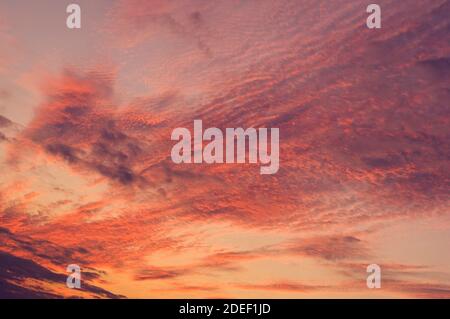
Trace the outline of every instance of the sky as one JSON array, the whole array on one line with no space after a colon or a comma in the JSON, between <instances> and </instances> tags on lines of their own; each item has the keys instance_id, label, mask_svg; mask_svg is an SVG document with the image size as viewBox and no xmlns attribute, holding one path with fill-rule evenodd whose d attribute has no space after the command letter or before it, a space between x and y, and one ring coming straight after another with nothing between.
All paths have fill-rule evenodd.
<instances>
[{"instance_id":1,"label":"sky","mask_svg":"<svg viewBox=\"0 0 450 319\"><path fill-rule=\"evenodd\" d=\"M373 0L278 0L172 0L80 0L82 29L66 28L68 1L0 0L0 298L450 298L450 289L450 122L450 0L378 0L382 10L382 29L366 28L366 8ZM204 127L280 128L280 170L274 175L261 175L257 164L174 164L171 159L171 131L178 127L192 128L194 119L202 119ZM82 289L66 288L66 266L74 263L82 268ZM366 267L372 263L381 266L381 289L368 289Z\"/></svg>"}]
</instances>

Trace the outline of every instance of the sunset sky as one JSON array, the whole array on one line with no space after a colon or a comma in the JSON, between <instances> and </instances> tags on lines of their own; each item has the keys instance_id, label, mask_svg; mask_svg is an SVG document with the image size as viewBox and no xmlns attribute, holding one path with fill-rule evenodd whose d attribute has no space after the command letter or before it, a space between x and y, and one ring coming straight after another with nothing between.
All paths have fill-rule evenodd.
<instances>
[{"instance_id":1,"label":"sunset sky","mask_svg":"<svg viewBox=\"0 0 450 319\"><path fill-rule=\"evenodd\" d=\"M0 297L54 298L58 297L117 298L450 298L450 0L213 0L39 0L0 0ZM280 128L280 170L274 175L261 175L257 164L174 164L170 156L172 147L171 132L176 127L192 128L194 119L202 119L204 127ZM366 5L375 2L382 7L382 29L366 28ZM66 288L66 266L77 263L82 268L82 290ZM66 6L74 1L81 6L82 29L66 28ZM381 290L366 288L366 266L378 263L382 272Z\"/></svg>"}]
</instances>

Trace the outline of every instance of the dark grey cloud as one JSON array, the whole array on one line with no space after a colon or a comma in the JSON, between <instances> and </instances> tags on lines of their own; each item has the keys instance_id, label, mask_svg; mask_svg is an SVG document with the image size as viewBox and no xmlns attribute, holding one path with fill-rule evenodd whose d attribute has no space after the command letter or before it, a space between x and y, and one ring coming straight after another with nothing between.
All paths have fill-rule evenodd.
<instances>
[{"instance_id":1,"label":"dark grey cloud","mask_svg":"<svg viewBox=\"0 0 450 319\"><path fill-rule=\"evenodd\" d=\"M0 128L11 126L13 124L12 121L11 121L5 117L1 115L0 116Z\"/></svg>"},{"instance_id":2,"label":"dark grey cloud","mask_svg":"<svg viewBox=\"0 0 450 319\"><path fill-rule=\"evenodd\" d=\"M23 281L32 279L41 284L50 282L61 287L66 287L67 274L62 273L58 273L43 266L42 261L65 269L70 264L77 263L81 265L89 265L84 257L88 254L88 250L81 248L65 248L45 240L35 239L28 236L18 235L3 227L0 227L0 237L2 244L0 251L0 298L63 298L63 296L48 291L46 287L42 286L42 290L38 287L27 287L22 284ZM122 296L111 293L90 283L91 280L99 279L102 273L88 267L82 267L82 290L94 294L94 296L106 298L121 298ZM16 256L13 252L20 252L21 256ZM76 298L76 291L71 291Z\"/></svg>"}]
</instances>

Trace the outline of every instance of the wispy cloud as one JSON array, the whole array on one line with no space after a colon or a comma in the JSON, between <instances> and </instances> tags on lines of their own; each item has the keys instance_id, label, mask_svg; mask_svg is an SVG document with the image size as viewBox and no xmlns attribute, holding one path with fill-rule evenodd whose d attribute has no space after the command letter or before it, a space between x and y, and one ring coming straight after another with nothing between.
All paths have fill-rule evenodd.
<instances>
[{"instance_id":1,"label":"wispy cloud","mask_svg":"<svg viewBox=\"0 0 450 319\"><path fill-rule=\"evenodd\" d=\"M449 114L448 65L450 46L442 40L448 32L448 1L383 1L383 30L371 33L363 27L366 1L285 1L117 1L102 15L90 36L98 41L87 47L95 61L105 57L105 65L62 59L63 68L41 71L39 56L29 55L29 66L10 82L23 87L23 78L38 79L26 84L38 93L31 120L21 126L0 114L0 216L2 223L0 234L6 244L0 250L9 263L0 270L2 282L8 282L7 295L44 297L71 296L76 293L64 289L64 265L78 262L87 270L88 287L78 297L150 296L154 294L176 297L292 296L343 296L367 296L365 266L379 262L384 272L383 292L389 297L448 297L448 257L441 246L449 238L435 228L448 230ZM170 133L174 127L192 127L193 119L202 119L205 127L280 127L280 171L272 176L261 176L253 165L174 165L170 160ZM398 225L406 241L417 241L417 228L409 222L422 220L426 241L434 249L414 254L401 248L402 239L384 236L393 225ZM16 106L0 86L0 103ZM7 275L14 265L22 265L13 275Z\"/></svg>"}]
</instances>

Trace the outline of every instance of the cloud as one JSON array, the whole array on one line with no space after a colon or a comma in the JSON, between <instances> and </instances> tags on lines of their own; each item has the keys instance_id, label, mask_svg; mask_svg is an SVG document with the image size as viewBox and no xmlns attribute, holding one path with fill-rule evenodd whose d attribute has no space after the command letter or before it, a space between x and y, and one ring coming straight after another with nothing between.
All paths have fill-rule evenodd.
<instances>
[{"instance_id":1,"label":"cloud","mask_svg":"<svg viewBox=\"0 0 450 319\"><path fill-rule=\"evenodd\" d=\"M297 292L306 293L314 291L321 290L328 288L324 286L317 286L298 283L282 282L277 283L267 284L257 284L239 285L238 287L243 289L254 290L282 291L293 292Z\"/></svg>"},{"instance_id":2,"label":"cloud","mask_svg":"<svg viewBox=\"0 0 450 319\"><path fill-rule=\"evenodd\" d=\"M113 92L111 75L103 73L93 73L83 76L67 70L60 79L51 81L44 89L48 100L38 108L36 116L23 133L23 138L41 147L50 155L56 156L61 158L78 169L95 172L118 183L125 185L137 182L144 182L144 178L138 175L135 163L139 161L142 151L142 144L139 139L123 132L124 119L117 107L111 106L113 102Z\"/></svg>"},{"instance_id":3,"label":"cloud","mask_svg":"<svg viewBox=\"0 0 450 319\"><path fill-rule=\"evenodd\" d=\"M119 37L104 48L119 62L116 67L71 66L50 76L36 75L42 82L34 117L12 140L6 132L11 122L0 116L0 135L7 159L1 162L0 214L6 246L1 252L34 262L26 267L61 265L77 259L95 269L107 269L113 282L117 273L130 288L122 293L131 296L136 290L168 291L193 296L200 294L237 296L241 288L247 292L337 293L348 287L356 295L365 294L365 265L373 259L381 259L390 248L389 239L376 237L379 231L390 225L433 216L433 223L447 228L448 202L449 109L443 101L449 101L446 71L450 47L441 40L448 32L449 19L440 12L448 8L449 1L403 3L386 1L390 9L383 19L385 28L377 34L363 28L365 2L338 0L318 6L312 1L292 2L210 1L117 1L106 18L109 35ZM192 127L193 119L202 119L205 127L280 127L280 171L272 176L261 176L255 165L174 165L170 160L170 133L174 127ZM438 275L418 271L415 278L403 278L401 274L420 264L390 269L391 294L413 296L423 293L445 295L445 288L424 279ZM298 261L313 262L324 274L321 282L311 285L286 265ZM92 282L108 287L96 274L93 270ZM392 259L408 258L398 247ZM21 285L30 286L26 281L10 288L11 293ZM414 238L412 226L404 235ZM421 264L427 264L427 258L421 255ZM211 286L210 277L218 281ZM268 272L271 277L260 280ZM227 284L236 281L235 288ZM10 259L19 264L25 261Z\"/></svg>"},{"instance_id":4,"label":"cloud","mask_svg":"<svg viewBox=\"0 0 450 319\"><path fill-rule=\"evenodd\" d=\"M28 237L20 236L15 235L5 228L0 228L0 235L3 245L0 255L2 262L0 266L0 282L2 287L0 294L1 298L63 298L81 296L88 296L98 298L117 298L121 297L105 290L90 283L92 281L99 278L99 274L83 269L83 288L79 291L69 289L65 287L67 274L56 272L50 269L58 265L60 269L65 269L66 266L78 258L73 254L86 254L87 252L82 250L76 251L72 251L42 240L34 240ZM17 252L24 256L16 256ZM34 283L29 286L25 283ZM52 288L48 289L49 284Z\"/></svg>"},{"instance_id":5,"label":"cloud","mask_svg":"<svg viewBox=\"0 0 450 319\"><path fill-rule=\"evenodd\" d=\"M181 276L186 273L188 272L186 271L180 270L160 269L156 268L153 268L149 269L144 269L135 275L134 279L139 281L146 280L155 280L170 279L175 278Z\"/></svg>"},{"instance_id":6,"label":"cloud","mask_svg":"<svg viewBox=\"0 0 450 319\"><path fill-rule=\"evenodd\" d=\"M8 119L3 116L0 115L0 126L1 128L6 127L8 127L12 125L12 122Z\"/></svg>"},{"instance_id":7,"label":"cloud","mask_svg":"<svg viewBox=\"0 0 450 319\"><path fill-rule=\"evenodd\" d=\"M450 295L450 285L444 284L438 284L423 282L425 283L406 282L398 281L394 280L392 281L387 281L386 285L391 289L396 290L405 294L414 296L416 298L423 298L444 299L448 299Z\"/></svg>"},{"instance_id":8,"label":"cloud","mask_svg":"<svg viewBox=\"0 0 450 319\"><path fill-rule=\"evenodd\" d=\"M125 47L134 47L140 45L153 37L167 34L176 36L183 40L187 40L195 44L198 50L209 57L211 50L202 38L200 30L204 27L205 21L201 11L211 6L206 2L195 2L189 1L183 4L171 2L155 0L149 1L133 0L131 1L119 1L113 6L108 15L109 19L107 25L108 31L113 36L119 39L118 44Z\"/></svg>"},{"instance_id":9,"label":"cloud","mask_svg":"<svg viewBox=\"0 0 450 319\"><path fill-rule=\"evenodd\" d=\"M301 254L312 257L322 258L326 260L332 260L350 259L367 258L368 254L368 249L364 243L358 238L351 236L325 236L323 237L316 237L299 240L297 244L294 244L288 248L288 251Z\"/></svg>"}]
</instances>

